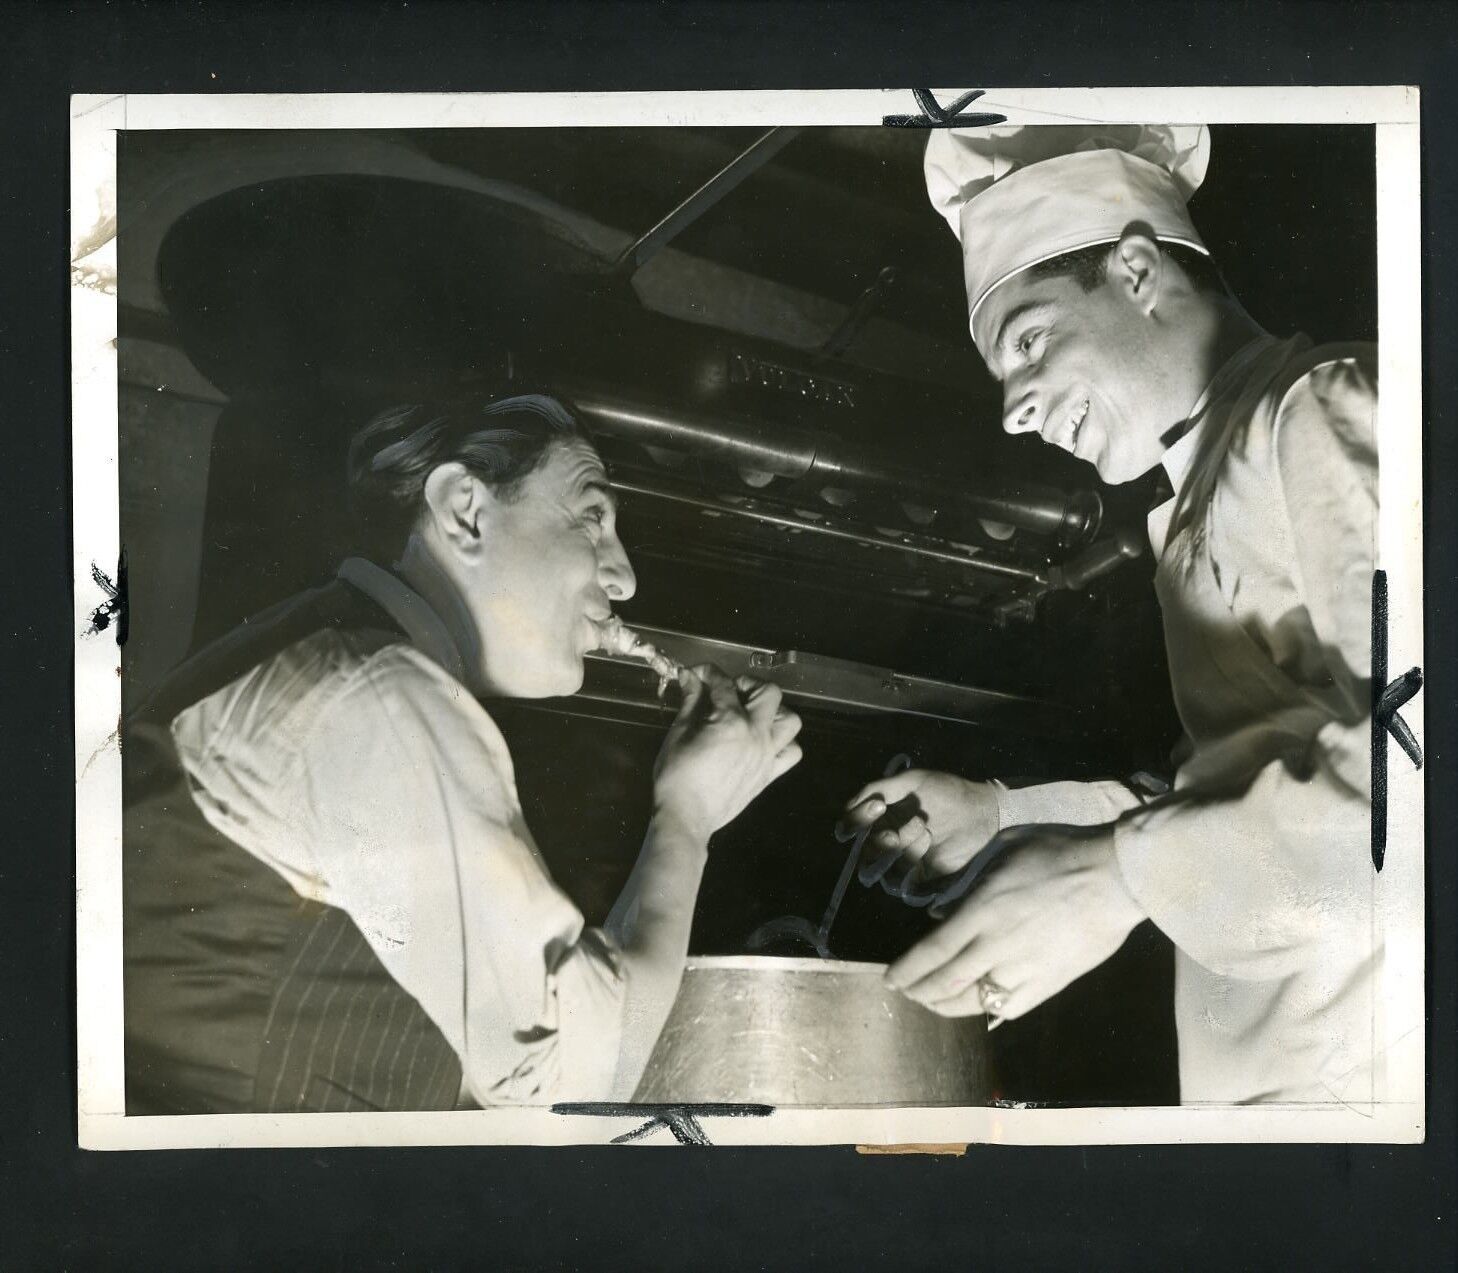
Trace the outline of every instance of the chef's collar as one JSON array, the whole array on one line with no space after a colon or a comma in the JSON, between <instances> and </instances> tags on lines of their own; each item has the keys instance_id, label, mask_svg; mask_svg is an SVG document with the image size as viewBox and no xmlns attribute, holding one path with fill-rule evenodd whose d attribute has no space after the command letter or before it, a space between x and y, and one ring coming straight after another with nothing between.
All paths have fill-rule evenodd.
<instances>
[{"instance_id":1,"label":"chef's collar","mask_svg":"<svg viewBox=\"0 0 1458 1273\"><path fill-rule=\"evenodd\" d=\"M1183 425L1171 430L1175 437L1162 456L1161 463L1167 474L1171 491L1170 498L1180 490L1193 462L1213 406L1231 384L1240 382L1244 372L1254 360L1273 345L1279 343L1278 338L1262 333L1241 346L1214 374L1189 412Z\"/></svg>"},{"instance_id":2,"label":"chef's collar","mask_svg":"<svg viewBox=\"0 0 1458 1273\"><path fill-rule=\"evenodd\" d=\"M1168 479L1168 499L1172 499L1181 486L1188 473L1198 446L1204 420L1204 416L1196 417L1192 416L1187 427L1174 443L1164 453L1161 462Z\"/></svg>"},{"instance_id":3,"label":"chef's collar","mask_svg":"<svg viewBox=\"0 0 1458 1273\"><path fill-rule=\"evenodd\" d=\"M352 557L342 561L337 573L339 578L359 590L386 611L400 626L413 644L457 680L466 683L463 659L444 622L428 602L397 575L364 558Z\"/></svg>"}]
</instances>

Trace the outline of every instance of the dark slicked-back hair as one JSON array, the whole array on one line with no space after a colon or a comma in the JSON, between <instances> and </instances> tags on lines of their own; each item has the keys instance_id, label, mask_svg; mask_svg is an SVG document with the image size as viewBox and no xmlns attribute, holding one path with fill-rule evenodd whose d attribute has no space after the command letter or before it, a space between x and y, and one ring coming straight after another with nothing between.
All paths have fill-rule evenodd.
<instances>
[{"instance_id":1,"label":"dark slicked-back hair","mask_svg":"<svg viewBox=\"0 0 1458 1273\"><path fill-rule=\"evenodd\" d=\"M1066 277L1072 278L1084 292L1092 292L1106 280L1109 259L1116 245L1110 241L1053 257L1029 267L1029 274L1036 279ZM1161 251L1181 267L1196 291L1218 295L1228 294L1227 285L1210 257L1184 244L1160 241L1158 245Z\"/></svg>"},{"instance_id":2,"label":"dark slicked-back hair","mask_svg":"<svg viewBox=\"0 0 1458 1273\"><path fill-rule=\"evenodd\" d=\"M526 478L544 462L553 445L587 436L575 416L557 399L541 394L523 394L512 397L398 405L379 413L353 436L348 454L347 473L351 506L372 555L388 564L398 559L422 511L426 478L440 465L457 461L504 500L516 499Z\"/></svg>"}]
</instances>

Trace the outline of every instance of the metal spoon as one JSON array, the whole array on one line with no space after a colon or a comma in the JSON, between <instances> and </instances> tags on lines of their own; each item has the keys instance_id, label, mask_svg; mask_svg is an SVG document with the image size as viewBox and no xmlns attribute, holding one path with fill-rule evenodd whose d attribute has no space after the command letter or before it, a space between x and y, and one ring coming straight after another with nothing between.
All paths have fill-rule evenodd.
<instances>
[{"instance_id":1,"label":"metal spoon","mask_svg":"<svg viewBox=\"0 0 1458 1273\"><path fill-rule=\"evenodd\" d=\"M769 921L757 928L746 940L749 950L759 950L784 937L810 945L821 959L833 958L828 943L829 933L857 866L865 840L874 828L874 823L853 834L844 834L837 830L837 839L843 843L849 840L851 847L818 929L803 917L786 915ZM904 754L897 754L886 766L882 777L890 777L911 766L911 758Z\"/></svg>"}]
</instances>

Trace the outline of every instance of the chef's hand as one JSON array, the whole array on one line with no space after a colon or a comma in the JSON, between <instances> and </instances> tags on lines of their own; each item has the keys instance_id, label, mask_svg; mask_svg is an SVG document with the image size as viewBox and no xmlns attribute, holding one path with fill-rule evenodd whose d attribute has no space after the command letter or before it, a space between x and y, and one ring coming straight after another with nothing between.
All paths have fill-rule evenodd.
<instances>
[{"instance_id":1,"label":"chef's hand","mask_svg":"<svg viewBox=\"0 0 1458 1273\"><path fill-rule=\"evenodd\" d=\"M745 676L732 679L711 664L684 670L678 677L685 696L655 764L655 801L657 813L671 815L692 833L705 839L739 815L768 785L799 762L802 752L795 739L801 729L800 717L782 705L782 691L775 685Z\"/></svg>"},{"instance_id":2,"label":"chef's hand","mask_svg":"<svg viewBox=\"0 0 1458 1273\"><path fill-rule=\"evenodd\" d=\"M887 969L887 982L944 1017L987 1014L998 1019L1018 1018L1114 954L1145 915L1126 888L1115 854L1113 827L1085 828L1052 825L1024 831L1025 837L946 921Z\"/></svg>"},{"instance_id":3,"label":"chef's hand","mask_svg":"<svg viewBox=\"0 0 1458 1273\"><path fill-rule=\"evenodd\" d=\"M912 872L918 881L949 874L963 867L999 829L997 805L992 786L939 772L913 769L866 784L847 804L838 829L847 839L866 827L879 824L866 839L862 854L861 868L894 854L900 861L879 877L882 887L893 894Z\"/></svg>"}]
</instances>

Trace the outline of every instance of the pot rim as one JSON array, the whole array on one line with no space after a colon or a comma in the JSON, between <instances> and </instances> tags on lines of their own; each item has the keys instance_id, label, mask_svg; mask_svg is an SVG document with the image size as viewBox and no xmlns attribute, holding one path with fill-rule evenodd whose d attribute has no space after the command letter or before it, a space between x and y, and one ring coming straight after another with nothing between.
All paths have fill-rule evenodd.
<instances>
[{"instance_id":1,"label":"pot rim","mask_svg":"<svg viewBox=\"0 0 1458 1273\"><path fill-rule=\"evenodd\" d=\"M801 958L749 955L727 956L699 956L689 955L685 965L685 971L735 971L781 973L830 973L863 976L882 976L889 965L879 963L846 961L814 957Z\"/></svg>"}]
</instances>

